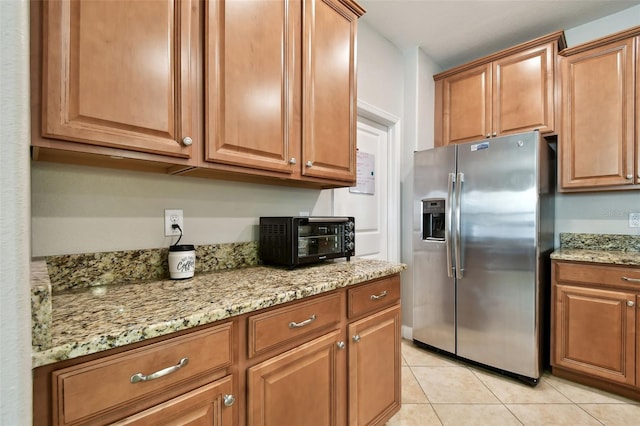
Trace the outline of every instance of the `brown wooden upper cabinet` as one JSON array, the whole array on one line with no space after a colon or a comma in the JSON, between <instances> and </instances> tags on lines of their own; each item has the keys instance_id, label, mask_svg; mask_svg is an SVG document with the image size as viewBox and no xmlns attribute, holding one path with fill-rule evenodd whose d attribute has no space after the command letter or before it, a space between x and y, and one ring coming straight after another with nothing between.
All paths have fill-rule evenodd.
<instances>
[{"instance_id":1,"label":"brown wooden upper cabinet","mask_svg":"<svg viewBox=\"0 0 640 426\"><path fill-rule=\"evenodd\" d=\"M264 171L266 175L296 180L323 180L340 181L345 185L355 180L356 93L355 44L357 20L365 11L351 0L306 0L248 1L218 0L207 2L205 37L205 162L200 166L216 168L220 164Z\"/></svg>"},{"instance_id":2,"label":"brown wooden upper cabinet","mask_svg":"<svg viewBox=\"0 0 640 426\"><path fill-rule=\"evenodd\" d=\"M636 110L640 97L640 86L637 82L639 60L640 26L593 42L580 45L563 51L560 56L562 88L562 131L560 136L561 190L568 191L600 190L607 189L640 189L640 149L639 145L640 135L640 113Z\"/></svg>"},{"instance_id":3,"label":"brown wooden upper cabinet","mask_svg":"<svg viewBox=\"0 0 640 426\"><path fill-rule=\"evenodd\" d=\"M472 141L486 138L538 129L543 133L555 132L555 65L557 52L566 46L563 31L552 34L435 75L435 146L441 146Z\"/></svg>"},{"instance_id":4,"label":"brown wooden upper cabinet","mask_svg":"<svg viewBox=\"0 0 640 426\"><path fill-rule=\"evenodd\" d=\"M42 2L33 0L31 17L32 37L33 137L34 159L202 176L319 187L349 186L355 182L356 162L356 40L357 20L365 11L353 0L164 0L140 2L63 0Z\"/></svg>"},{"instance_id":5,"label":"brown wooden upper cabinet","mask_svg":"<svg viewBox=\"0 0 640 426\"><path fill-rule=\"evenodd\" d=\"M198 0L130 2L97 0L91 1L62 0L43 2L32 14L32 27L38 36L36 42L42 44L41 136L57 140L34 137L32 145L44 148L56 148L114 155L118 152L99 150L106 147L170 157L171 163L186 164L195 155L196 138L198 12ZM37 25L41 16L43 27ZM66 144L56 140L74 141ZM34 89L40 86L36 81Z\"/></svg>"}]
</instances>

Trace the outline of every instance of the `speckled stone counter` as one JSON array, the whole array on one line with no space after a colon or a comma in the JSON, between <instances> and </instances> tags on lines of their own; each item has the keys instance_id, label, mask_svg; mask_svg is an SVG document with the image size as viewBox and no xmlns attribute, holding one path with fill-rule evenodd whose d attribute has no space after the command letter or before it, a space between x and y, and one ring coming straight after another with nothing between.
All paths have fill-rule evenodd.
<instances>
[{"instance_id":1,"label":"speckled stone counter","mask_svg":"<svg viewBox=\"0 0 640 426\"><path fill-rule=\"evenodd\" d=\"M560 233L561 248L555 251L551 255L551 259L560 260L600 263L617 265L640 266L640 236L628 235L600 234L580 234Z\"/></svg>"},{"instance_id":2,"label":"speckled stone counter","mask_svg":"<svg viewBox=\"0 0 640 426\"><path fill-rule=\"evenodd\" d=\"M373 260L353 259L349 262L329 262L293 270L262 266L258 266L196 274L192 279L176 281L166 279L157 281L96 286L54 293L51 302L50 346L33 346L32 367L36 367L113 348L220 320L400 272L405 269L406 265ZM43 328L34 323L34 335Z\"/></svg>"}]
</instances>

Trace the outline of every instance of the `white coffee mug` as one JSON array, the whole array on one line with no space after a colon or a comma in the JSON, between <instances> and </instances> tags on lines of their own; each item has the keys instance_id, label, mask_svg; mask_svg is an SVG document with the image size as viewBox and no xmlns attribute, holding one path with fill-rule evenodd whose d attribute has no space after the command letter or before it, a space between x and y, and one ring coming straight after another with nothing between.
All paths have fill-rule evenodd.
<instances>
[{"instance_id":1,"label":"white coffee mug","mask_svg":"<svg viewBox=\"0 0 640 426\"><path fill-rule=\"evenodd\" d=\"M174 245L169 247L169 253L168 258L170 277L172 279L186 279L194 276L196 258L194 245Z\"/></svg>"}]
</instances>

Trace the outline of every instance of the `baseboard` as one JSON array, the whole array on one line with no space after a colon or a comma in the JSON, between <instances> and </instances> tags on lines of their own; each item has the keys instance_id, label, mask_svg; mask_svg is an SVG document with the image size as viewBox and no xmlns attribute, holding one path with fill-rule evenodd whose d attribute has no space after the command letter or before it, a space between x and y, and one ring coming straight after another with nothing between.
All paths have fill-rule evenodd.
<instances>
[{"instance_id":1,"label":"baseboard","mask_svg":"<svg viewBox=\"0 0 640 426\"><path fill-rule=\"evenodd\" d=\"M412 327L404 325L402 325L401 328L401 334L403 339L412 340L413 340L412 333Z\"/></svg>"}]
</instances>

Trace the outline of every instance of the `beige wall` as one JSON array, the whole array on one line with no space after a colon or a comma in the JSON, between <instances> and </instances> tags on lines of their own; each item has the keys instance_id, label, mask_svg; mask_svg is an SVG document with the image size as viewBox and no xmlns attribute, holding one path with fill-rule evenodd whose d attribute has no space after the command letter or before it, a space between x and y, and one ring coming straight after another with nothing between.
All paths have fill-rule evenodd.
<instances>
[{"instance_id":1,"label":"beige wall","mask_svg":"<svg viewBox=\"0 0 640 426\"><path fill-rule=\"evenodd\" d=\"M184 234L181 242L196 244L224 243L257 240L258 216L279 215L298 215L301 211L319 215L331 214L331 199L329 191L325 191L223 181L189 177L104 169L39 162L33 162L31 167L32 185L32 253L34 257L47 255L167 247L175 240L164 236L164 209L182 209L184 213Z\"/></svg>"}]
</instances>

